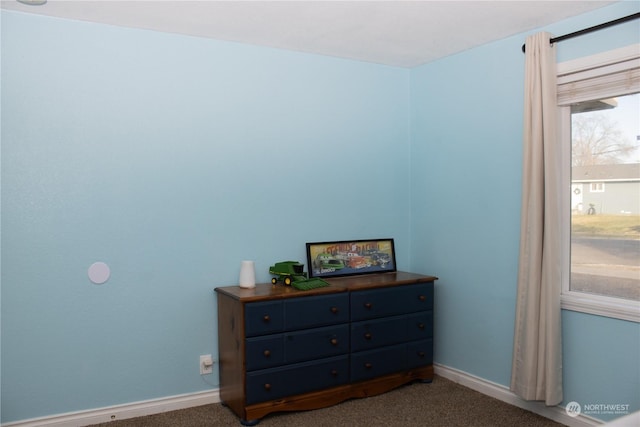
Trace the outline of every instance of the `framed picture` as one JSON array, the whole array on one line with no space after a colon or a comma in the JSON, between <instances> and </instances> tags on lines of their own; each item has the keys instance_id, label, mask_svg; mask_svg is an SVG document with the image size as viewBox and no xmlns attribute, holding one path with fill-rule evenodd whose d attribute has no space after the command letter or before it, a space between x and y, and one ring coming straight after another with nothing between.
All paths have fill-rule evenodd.
<instances>
[{"instance_id":1,"label":"framed picture","mask_svg":"<svg viewBox=\"0 0 640 427\"><path fill-rule=\"evenodd\" d=\"M333 277L396 271L394 239L377 239L375 240L359 240L306 243L307 259L307 264L310 277Z\"/></svg>"}]
</instances>

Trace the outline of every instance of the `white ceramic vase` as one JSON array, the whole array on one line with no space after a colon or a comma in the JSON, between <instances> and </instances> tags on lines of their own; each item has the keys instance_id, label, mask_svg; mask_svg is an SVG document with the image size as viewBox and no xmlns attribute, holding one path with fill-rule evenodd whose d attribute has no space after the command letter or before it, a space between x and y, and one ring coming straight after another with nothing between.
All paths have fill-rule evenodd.
<instances>
[{"instance_id":1,"label":"white ceramic vase","mask_svg":"<svg viewBox=\"0 0 640 427\"><path fill-rule=\"evenodd\" d=\"M241 263L239 282L239 286L242 288L255 288L255 265L254 261L243 260Z\"/></svg>"}]
</instances>

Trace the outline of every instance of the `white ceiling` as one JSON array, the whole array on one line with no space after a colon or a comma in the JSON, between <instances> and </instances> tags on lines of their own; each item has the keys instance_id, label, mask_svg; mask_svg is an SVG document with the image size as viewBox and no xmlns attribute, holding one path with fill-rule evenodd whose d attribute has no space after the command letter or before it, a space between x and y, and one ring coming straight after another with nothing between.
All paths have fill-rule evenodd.
<instances>
[{"instance_id":1,"label":"white ceiling","mask_svg":"<svg viewBox=\"0 0 640 427\"><path fill-rule=\"evenodd\" d=\"M57 17L231 41L319 54L402 67L413 67L493 41L538 28L615 2L613 1L575 0L565 1L373 1L234 1L146 0L134 1L106 0L80 1L50 0L43 6L25 5L13 0L2 0L2 8Z\"/></svg>"}]
</instances>

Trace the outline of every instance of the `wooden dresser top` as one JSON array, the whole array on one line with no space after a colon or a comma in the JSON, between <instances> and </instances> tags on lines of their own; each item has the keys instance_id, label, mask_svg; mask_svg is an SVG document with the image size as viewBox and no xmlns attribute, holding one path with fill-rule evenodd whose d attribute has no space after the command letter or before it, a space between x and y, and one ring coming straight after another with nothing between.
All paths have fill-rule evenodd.
<instances>
[{"instance_id":1,"label":"wooden dresser top","mask_svg":"<svg viewBox=\"0 0 640 427\"><path fill-rule=\"evenodd\" d=\"M270 300L326 294L393 286L430 282L437 280L437 277L406 272L398 271L397 272L381 273L331 278L322 278L330 285L325 287L303 291L280 283L276 284L266 283L256 284L255 288L247 289L234 286L216 287L215 291L241 301L246 302L265 300Z\"/></svg>"}]
</instances>

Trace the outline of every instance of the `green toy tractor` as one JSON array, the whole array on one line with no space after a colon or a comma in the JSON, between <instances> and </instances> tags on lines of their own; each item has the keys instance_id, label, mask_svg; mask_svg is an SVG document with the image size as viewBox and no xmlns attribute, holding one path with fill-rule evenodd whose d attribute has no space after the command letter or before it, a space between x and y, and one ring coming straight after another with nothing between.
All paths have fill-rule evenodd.
<instances>
[{"instance_id":1,"label":"green toy tractor","mask_svg":"<svg viewBox=\"0 0 640 427\"><path fill-rule=\"evenodd\" d=\"M286 285L290 285L294 281L307 279L307 273L303 271L304 269L304 265L295 261L286 261L282 262L279 262L269 268L269 273L278 276L271 279L273 285L280 281Z\"/></svg>"},{"instance_id":2,"label":"green toy tractor","mask_svg":"<svg viewBox=\"0 0 640 427\"><path fill-rule=\"evenodd\" d=\"M329 284L320 279L314 278L309 279L307 274L304 270L304 264L294 261L285 261L283 262L279 262L269 268L269 273L278 276L271 279L272 284L276 284L279 280L286 285L290 285L295 288L301 290L307 290L327 286Z\"/></svg>"}]
</instances>

